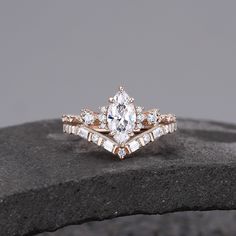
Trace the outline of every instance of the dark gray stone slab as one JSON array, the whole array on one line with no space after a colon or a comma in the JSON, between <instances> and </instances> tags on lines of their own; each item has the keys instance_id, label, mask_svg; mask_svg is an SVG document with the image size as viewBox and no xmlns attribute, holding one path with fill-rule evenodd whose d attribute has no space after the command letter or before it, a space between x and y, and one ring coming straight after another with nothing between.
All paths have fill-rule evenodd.
<instances>
[{"instance_id":1,"label":"dark gray stone slab","mask_svg":"<svg viewBox=\"0 0 236 236\"><path fill-rule=\"evenodd\" d=\"M144 148L131 157L121 161L102 149L77 137L68 136L61 133L61 122L56 120L31 123L0 130L0 228L1 236L16 235L28 235L39 232L54 230L65 225L82 223L88 221L97 220L141 213L146 214L161 214L169 212L191 210L236 209L236 126L222 123L188 120L180 120L179 129L175 134L168 135Z\"/></svg>"},{"instance_id":2,"label":"dark gray stone slab","mask_svg":"<svg viewBox=\"0 0 236 236\"><path fill-rule=\"evenodd\" d=\"M192 212L188 212L180 212L161 215L153 215L149 216L145 215L140 215L120 217L108 220L91 222L76 226L69 226L51 233L43 233L36 236L236 236L236 211L212 211Z\"/></svg>"}]
</instances>

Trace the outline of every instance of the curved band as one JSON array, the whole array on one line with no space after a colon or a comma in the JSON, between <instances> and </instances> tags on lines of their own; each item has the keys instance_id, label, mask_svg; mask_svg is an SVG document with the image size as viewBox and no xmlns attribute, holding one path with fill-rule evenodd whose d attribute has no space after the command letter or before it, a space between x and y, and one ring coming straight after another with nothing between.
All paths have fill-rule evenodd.
<instances>
[{"instance_id":1,"label":"curved band","mask_svg":"<svg viewBox=\"0 0 236 236\"><path fill-rule=\"evenodd\" d=\"M169 133L172 133L177 130L177 123L175 122L171 122L168 124L158 124L153 127L152 128L137 135L132 138L122 147L125 151L126 154L130 154L136 151L149 143L154 141L160 137ZM77 135L85 139L98 145L99 146L101 146L108 151L119 155L120 148L118 144L111 139L109 138L105 135L90 128L83 125L75 125L71 123L72 124L63 124L63 131L64 133Z\"/></svg>"}]
</instances>

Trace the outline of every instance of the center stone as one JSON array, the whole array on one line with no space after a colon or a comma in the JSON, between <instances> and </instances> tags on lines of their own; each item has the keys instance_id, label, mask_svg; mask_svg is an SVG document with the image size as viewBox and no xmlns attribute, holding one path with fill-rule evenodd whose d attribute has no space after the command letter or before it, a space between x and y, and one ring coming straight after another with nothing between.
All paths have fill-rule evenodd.
<instances>
[{"instance_id":1,"label":"center stone","mask_svg":"<svg viewBox=\"0 0 236 236\"><path fill-rule=\"evenodd\" d=\"M108 108L107 117L108 127L111 133L114 134L114 138L119 144L124 143L130 138L129 134L132 133L135 127L136 121L136 111L133 103L131 101L130 103L130 98L126 92L124 91L119 91L114 97L114 102L110 104Z\"/></svg>"}]
</instances>

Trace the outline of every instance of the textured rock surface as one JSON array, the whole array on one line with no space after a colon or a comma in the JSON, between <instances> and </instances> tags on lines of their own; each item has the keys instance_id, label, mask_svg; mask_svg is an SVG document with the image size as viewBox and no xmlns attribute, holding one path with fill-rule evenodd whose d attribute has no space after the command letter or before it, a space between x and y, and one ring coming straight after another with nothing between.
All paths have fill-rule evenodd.
<instances>
[{"instance_id":1,"label":"textured rock surface","mask_svg":"<svg viewBox=\"0 0 236 236\"><path fill-rule=\"evenodd\" d=\"M236 209L236 126L222 123L187 120L179 121L179 130L174 134L168 135L144 148L131 157L121 161L93 144L89 144L78 137L68 136L61 133L61 122L56 120L31 123L0 130L0 228L1 236L31 234L44 231L54 230L68 224L78 224L84 222L140 213L149 214L191 210Z\"/></svg>"},{"instance_id":2,"label":"textured rock surface","mask_svg":"<svg viewBox=\"0 0 236 236\"><path fill-rule=\"evenodd\" d=\"M171 213L163 215L155 215L149 216L139 215L122 217L100 222L91 222L76 226L69 226L51 233L43 233L36 236L236 236L236 211L206 211L204 212L185 212Z\"/></svg>"}]
</instances>

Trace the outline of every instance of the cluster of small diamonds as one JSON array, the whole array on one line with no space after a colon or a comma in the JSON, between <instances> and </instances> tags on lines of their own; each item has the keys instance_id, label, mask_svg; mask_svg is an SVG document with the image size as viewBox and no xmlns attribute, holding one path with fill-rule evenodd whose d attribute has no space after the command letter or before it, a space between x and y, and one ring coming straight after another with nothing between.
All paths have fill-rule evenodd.
<instances>
[{"instance_id":1,"label":"cluster of small diamonds","mask_svg":"<svg viewBox=\"0 0 236 236\"><path fill-rule=\"evenodd\" d=\"M159 115L159 111L158 109L154 109L148 112L149 113L144 113L142 107L136 107L136 112L137 116L136 123L136 130L141 130L145 125L144 126L145 121L148 125L156 125L158 123Z\"/></svg>"}]
</instances>

